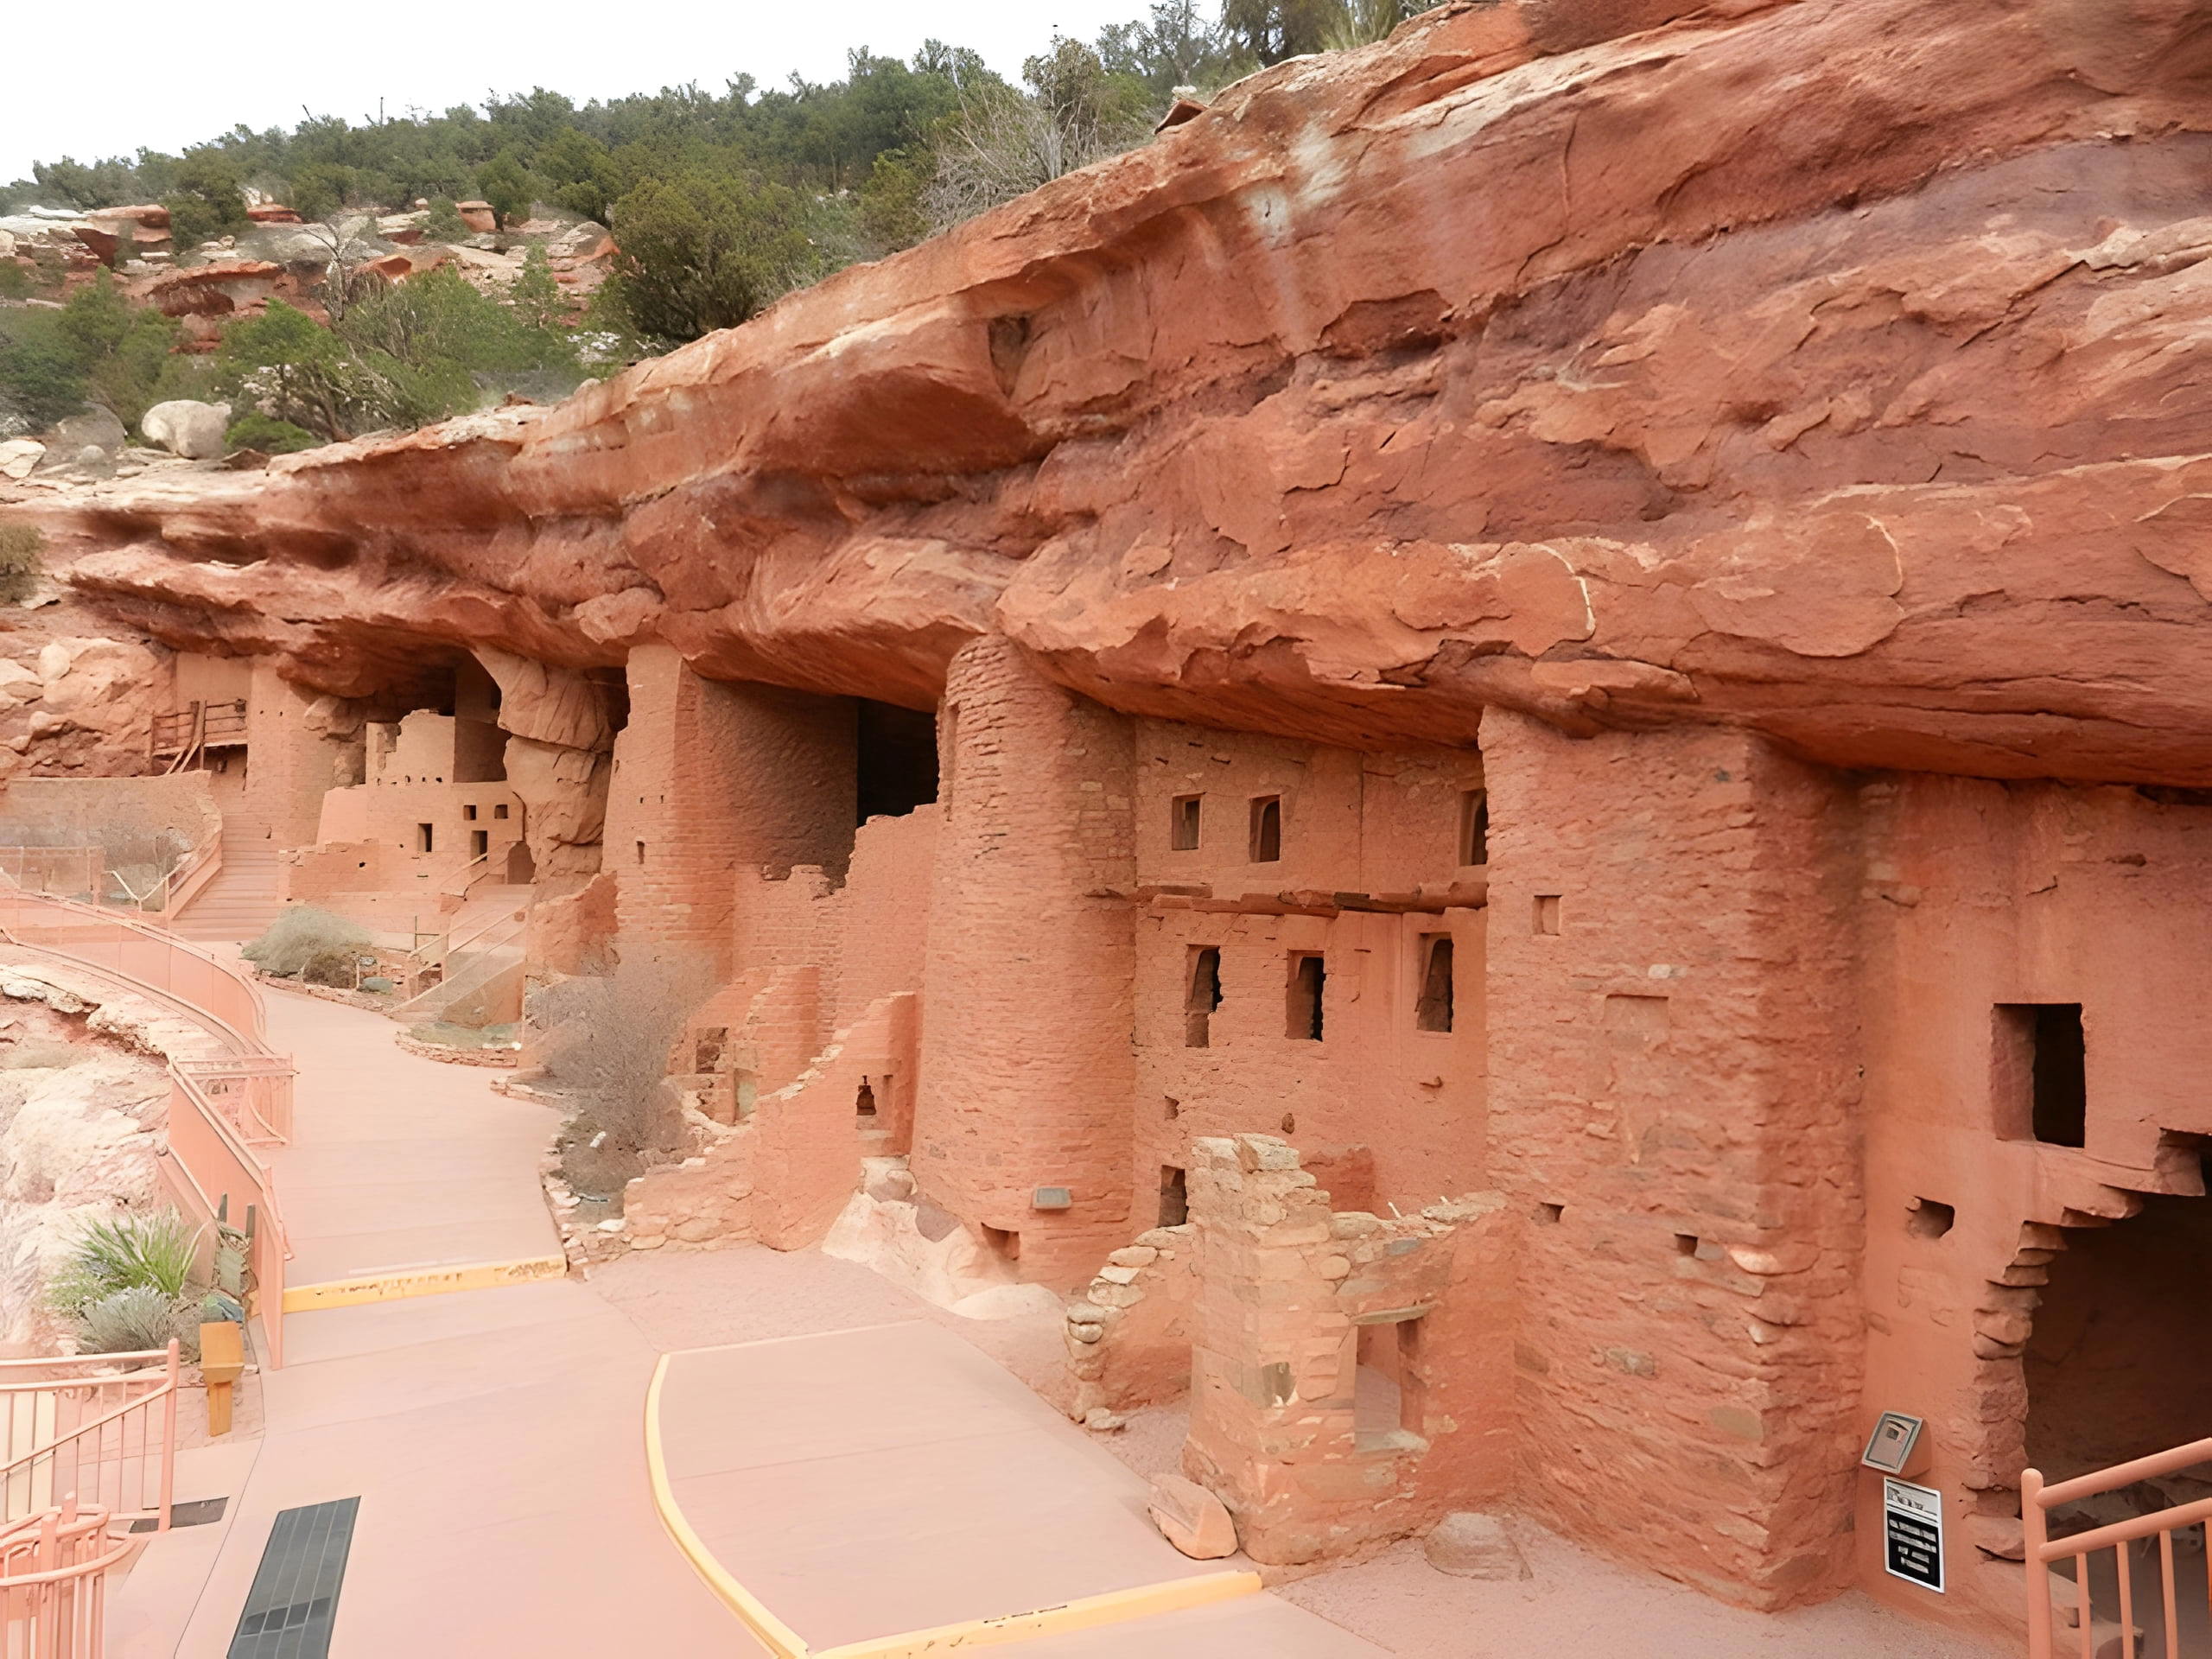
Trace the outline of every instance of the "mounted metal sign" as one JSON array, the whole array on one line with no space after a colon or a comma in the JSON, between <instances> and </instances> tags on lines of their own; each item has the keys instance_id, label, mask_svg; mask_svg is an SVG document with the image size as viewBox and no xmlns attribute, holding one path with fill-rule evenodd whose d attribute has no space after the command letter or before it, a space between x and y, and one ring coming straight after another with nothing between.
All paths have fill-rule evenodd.
<instances>
[{"instance_id":1,"label":"mounted metal sign","mask_svg":"<svg viewBox=\"0 0 2212 1659\"><path fill-rule=\"evenodd\" d=\"M1909 1477L1920 1473L1929 1459L1923 1445L1923 1420L1901 1413L1885 1411L1876 1423L1862 1456L1862 1465L1890 1476Z\"/></svg>"},{"instance_id":2,"label":"mounted metal sign","mask_svg":"<svg viewBox=\"0 0 2212 1659\"><path fill-rule=\"evenodd\" d=\"M1945 1592L1942 1543L1942 1499L1940 1491L1885 1477L1883 1505L1885 1567L1890 1574L1940 1594Z\"/></svg>"}]
</instances>

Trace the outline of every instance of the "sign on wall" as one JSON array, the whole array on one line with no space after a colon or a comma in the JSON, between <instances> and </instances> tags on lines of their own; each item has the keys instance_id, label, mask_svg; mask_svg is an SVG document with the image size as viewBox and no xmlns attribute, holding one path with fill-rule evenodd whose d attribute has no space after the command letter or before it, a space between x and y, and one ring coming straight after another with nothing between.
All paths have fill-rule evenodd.
<instances>
[{"instance_id":1,"label":"sign on wall","mask_svg":"<svg viewBox=\"0 0 2212 1659\"><path fill-rule=\"evenodd\" d=\"M1891 1478L1884 1478L1884 1541L1885 1568L1889 1573L1938 1593L1944 1592L1942 1536L1942 1499L1939 1491Z\"/></svg>"}]
</instances>

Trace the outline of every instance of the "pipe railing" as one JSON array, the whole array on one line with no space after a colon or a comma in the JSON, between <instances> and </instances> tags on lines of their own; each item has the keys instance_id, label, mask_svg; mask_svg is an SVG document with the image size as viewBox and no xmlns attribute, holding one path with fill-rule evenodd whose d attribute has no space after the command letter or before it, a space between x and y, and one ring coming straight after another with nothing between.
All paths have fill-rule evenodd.
<instances>
[{"instance_id":1,"label":"pipe railing","mask_svg":"<svg viewBox=\"0 0 2212 1659\"><path fill-rule=\"evenodd\" d=\"M2022 1476L2022 1517L2028 1578L2029 1659L2062 1659L2054 1628L2052 1567L2070 1557L2074 1563L2080 1659L2091 1659L2100 1646L2092 1601L2091 1567L2101 1551L2111 1551L2116 1591L2120 1659L2139 1659L2135 1622L2139 1603L2131 1560L2131 1546L2155 1537L2158 1541L2158 1581L2145 1606L2162 1614L2164 1659L2183 1659L2176 1568L2176 1533L2212 1522L2212 1497L2056 1538L2050 1536L2050 1512L2062 1506L2212 1461L2212 1438L2065 1481L2046 1485L2040 1471L2029 1468Z\"/></svg>"},{"instance_id":2,"label":"pipe railing","mask_svg":"<svg viewBox=\"0 0 2212 1659\"><path fill-rule=\"evenodd\" d=\"M295 1068L267 1046L265 1009L259 989L242 972L163 932L121 915L48 896L0 887L0 936L111 976L213 1028L230 1053L172 1064L167 1149L156 1165L173 1198L205 1225L224 1214L245 1217L251 1238L249 1311L260 1313L270 1368L283 1364L282 1306L285 1262L291 1255L270 1170L253 1148L289 1138Z\"/></svg>"},{"instance_id":3,"label":"pipe railing","mask_svg":"<svg viewBox=\"0 0 2212 1659\"><path fill-rule=\"evenodd\" d=\"M81 1508L72 1498L39 1513L0 1526L0 1659L99 1659L104 1649L106 1575L132 1552L132 1540L111 1534L111 1514L99 1507Z\"/></svg>"},{"instance_id":4,"label":"pipe railing","mask_svg":"<svg viewBox=\"0 0 2212 1659\"><path fill-rule=\"evenodd\" d=\"M98 1503L117 1515L153 1517L157 1532L168 1530L172 1510L180 1362L179 1345L173 1338L165 1350L0 1361L0 1525L17 1522L67 1497Z\"/></svg>"}]
</instances>

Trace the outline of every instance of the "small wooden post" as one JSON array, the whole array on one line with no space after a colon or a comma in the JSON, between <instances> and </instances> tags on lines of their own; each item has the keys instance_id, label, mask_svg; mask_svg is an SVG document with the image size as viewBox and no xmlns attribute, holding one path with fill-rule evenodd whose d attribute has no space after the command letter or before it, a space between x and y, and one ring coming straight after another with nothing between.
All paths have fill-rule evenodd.
<instances>
[{"instance_id":1,"label":"small wooden post","mask_svg":"<svg viewBox=\"0 0 2212 1659\"><path fill-rule=\"evenodd\" d=\"M208 1430L212 1438L227 1434L232 1427L233 1385L244 1371L243 1326L229 1319L201 1323L200 1330L201 1370L207 1383Z\"/></svg>"}]
</instances>

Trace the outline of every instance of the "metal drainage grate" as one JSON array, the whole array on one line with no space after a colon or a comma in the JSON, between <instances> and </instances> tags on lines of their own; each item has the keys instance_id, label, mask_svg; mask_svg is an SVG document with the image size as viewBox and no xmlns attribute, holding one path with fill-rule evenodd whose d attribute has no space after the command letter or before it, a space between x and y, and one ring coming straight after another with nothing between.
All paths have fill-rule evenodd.
<instances>
[{"instance_id":1,"label":"metal drainage grate","mask_svg":"<svg viewBox=\"0 0 2212 1659\"><path fill-rule=\"evenodd\" d=\"M228 1652L228 1659L327 1659L336 1607L360 1500L351 1497L282 1511L277 1514Z\"/></svg>"},{"instance_id":2,"label":"metal drainage grate","mask_svg":"<svg viewBox=\"0 0 2212 1659\"><path fill-rule=\"evenodd\" d=\"M219 1497L174 1503L171 1510L171 1529L212 1523L222 1518L227 1501L226 1497ZM130 1530L134 1533L150 1533L157 1530L158 1520L149 1516L132 1522Z\"/></svg>"}]
</instances>

